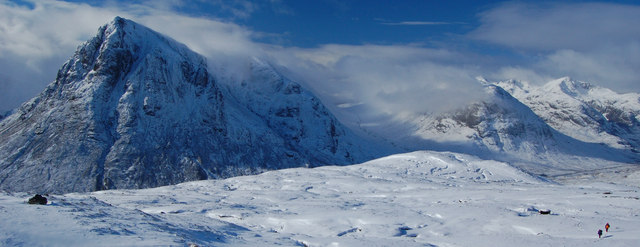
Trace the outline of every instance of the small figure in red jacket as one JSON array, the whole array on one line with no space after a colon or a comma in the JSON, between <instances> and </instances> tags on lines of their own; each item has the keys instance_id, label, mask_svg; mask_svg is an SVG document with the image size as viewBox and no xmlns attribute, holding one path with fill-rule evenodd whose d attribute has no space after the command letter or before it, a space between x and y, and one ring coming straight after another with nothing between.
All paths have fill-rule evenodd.
<instances>
[{"instance_id":1,"label":"small figure in red jacket","mask_svg":"<svg viewBox=\"0 0 640 247\"><path fill-rule=\"evenodd\" d=\"M610 225L608 222L605 226L606 233L607 232L608 232L609 227L610 229Z\"/></svg>"}]
</instances>

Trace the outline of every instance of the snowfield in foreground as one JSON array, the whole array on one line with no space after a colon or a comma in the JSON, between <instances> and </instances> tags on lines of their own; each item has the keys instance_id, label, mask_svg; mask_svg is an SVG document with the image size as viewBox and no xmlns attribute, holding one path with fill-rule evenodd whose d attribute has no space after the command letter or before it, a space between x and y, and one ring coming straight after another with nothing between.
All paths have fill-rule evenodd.
<instances>
[{"instance_id":1,"label":"snowfield in foreground","mask_svg":"<svg viewBox=\"0 0 640 247\"><path fill-rule=\"evenodd\" d=\"M640 170L627 167L624 173L591 174L598 180L609 180L617 183L607 183L585 178L588 174L582 173L576 181L565 178L563 185L547 182L530 176L504 163L482 160L461 154L424 151L391 156L357 165L342 167L301 168L267 172L260 175L184 183L179 185L140 190L117 190L78 194L50 195L48 205L30 205L25 203L32 194L0 192L0 246L152 246L161 245L186 246L193 244L200 246L540 246L636 246L640 241ZM608 222L612 228L599 239L595 233ZM541 209L552 210L550 215L538 214Z\"/></svg>"}]
</instances>

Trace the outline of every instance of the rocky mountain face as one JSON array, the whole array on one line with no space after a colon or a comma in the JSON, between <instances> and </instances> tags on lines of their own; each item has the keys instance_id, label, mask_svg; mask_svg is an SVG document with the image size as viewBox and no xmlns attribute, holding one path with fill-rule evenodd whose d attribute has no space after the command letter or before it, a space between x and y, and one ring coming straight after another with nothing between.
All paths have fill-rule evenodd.
<instances>
[{"instance_id":1,"label":"rocky mountain face","mask_svg":"<svg viewBox=\"0 0 640 247\"><path fill-rule=\"evenodd\" d=\"M81 45L71 59L62 66L53 82L39 95L23 105L0 123L0 189L15 191L59 192L75 192L122 188L142 188L160 186L188 181L258 173L267 170L293 167L335 164L341 165L361 162L389 153L357 136L340 124L318 99L299 85L283 77L272 67L256 58L251 59L250 74L243 81L226 81L209 70L206 60L183 45L134 22L119 17L99 29L97 36Z\"/></svg>"}]
</instances>

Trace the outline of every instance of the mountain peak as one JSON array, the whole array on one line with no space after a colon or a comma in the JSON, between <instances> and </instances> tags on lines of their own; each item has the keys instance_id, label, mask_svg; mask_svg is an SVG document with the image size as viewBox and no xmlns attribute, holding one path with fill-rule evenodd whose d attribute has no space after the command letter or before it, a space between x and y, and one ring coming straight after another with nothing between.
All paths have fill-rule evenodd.
<instances>
[{"instance_id":1,"label":"mountain peak","mask_svg":"<svg viewBox=\"0 0 640 247\"><path fill-rule=\"evenodd\" d=\"M145 26L138 23L132 20L120 17L121 16L117 16L108 23L102 26L99 30L103 30L107 32L107 33L111 33L115 32L119 30L128 33L142 32L147 33L152 33L159 36L163 36L162 35Z\"/></svg>"},{"instance_id":2,"label":"mountain peak","mask_svg":"<svg viewBox=\"0 0 640 247\"><path fill-rule=\"evenodd\" d=\"M163 63L179 60L192 61L206 70L206 59L200 55L190 50L184 45L174 40L133 21L116 16L111 22L99 28L96 36L80 45L74 55L59 71L56 80L56 85L64 85L70 82L94 82L98 81L114 85L125 75L145 62L156 59ZM191 73L190 68L184 68L186 74ZM75 85L74 88L81 88L83 85ZM83 80L86 76L88 80Z\"/></svg>"},{"instance_id":3,"label":"mountain peak","mask_svg":"<svg viewBox=\"0 0 640 247\"><path fill-rule=\"evenodd\" d=\"M19 111L0 122L0 188L16 191L57 192L74 192L121 188L145 188L203 179L252 174L274 169L308 166L350 164L367 160L378 156L375 146L356 136L338 122L317 98L280 74L269 63L254 59L248 62L252 67L242 81L211 74L205 58L177 42L144 26L117 16L113 21L99 28L96 36L79 46L76 52L60 69L56 79L40 95L24 105Z\"/></svg>"},{"instance_id":4,"label":"mountain peak","mask_svg":"<svg viewBox=\"0 0 640 247\"><path fill-rule=\"evenodd\" d=\"M529 92L531 90L531 86L527 83L528 82L513 79L504 81L498 82L493 84L503 89L513 95L525 94Z\"/></svg>"},{"instance_id":5,"label":"mountain peak","mask_svg":"<svg viewBox=\"0 0 640 247\"><path fill-rule=\"evenodd\" d=\"M563 93L571 96L575 97L586 94L594 87L592 84L586 82L576 81L569 77L563 77L558 79L550 81L542 87L551 92L558 92L558 90Z\"/></svg>"},{"instance_id":6,"label":"mountain peak","mask_svg":"<svg viewBox=\"0 0 640 247\"><path fill-rule=\"evenodd\" d=\"M112 21L107 24L109 26L113 26L117 28L121 28L125 26L123 25L130 24L138 24L128 19L123 18L119 16L116 16Z\"/></svg>"}]
</instances>

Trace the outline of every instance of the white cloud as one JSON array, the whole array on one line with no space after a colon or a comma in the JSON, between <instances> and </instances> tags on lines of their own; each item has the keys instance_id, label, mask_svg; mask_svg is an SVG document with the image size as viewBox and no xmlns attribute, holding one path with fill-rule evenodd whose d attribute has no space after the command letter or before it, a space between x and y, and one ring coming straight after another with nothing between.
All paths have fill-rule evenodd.
<instances>
[{"instance_id":1,"label":"white cloud","mask_svg":"<svg viewBox=\"0 0 640 247\"><path fill-rule=\"evenodd\" d=\"M10 2L1 2L0 7L0 55L12 54L22 57L30 57L32 61L57 55L59 50L67 50L71 47L74 48L92 34L96 32L96 27L113 17L114 14L104 10L97 10L85 4L73 4L62 2L41 1L43 2L34 2L33 8L17 5Z\"/></svg>"},{"instance_id":2,"label":"white cloud","mask_svg":"<svg viewBox=\"0 0 640 247\"><path fill-rule=\"evenodd\" d=\"M359 46L343 45L328 45L311 49L288 48L285 53L277 49L272 55L283 65L296 73L292 77L304 82L316 92L320 93L329 104L346 106L353 105L355 109L342 108L343 119L352 122L358 120L365 122L376 118L381 114L396 116L404 116L422 112L438 112L453 109L470 102L482 99L484 95L480 83L475 79L480 70L474 66L464 66L467 62L465 55L445 50L396 45L392 46L364 45Z\"/></svg>"},{"instance_id":3,"label":"white cloud","mask_svg":"<svg viewBox=\"0 0 640 247\"><path fill-rule=\"evenodd\" d=\"M252 1L244 0L225 1L223 0L213 0L208 2L221 8L225 11L230 12L234 17L239 18L247 18L260 7Z\"/></svg>"},{"instance_id":4,"label":"white cloud","mask_svg":"<svg viewBox=\"0 0 640 247\"><path fill-rule=\"evenodd\" d=\"M481 25L477 29L470 33L470 37L481 40L509 47L548 51L553 50L570 49L582 51L601 47L634 42L640 40L640 7L636 6L600 3L556 4L527 4L516 2L510 2L480 14Z\"/></svg>"}]
</instances>

